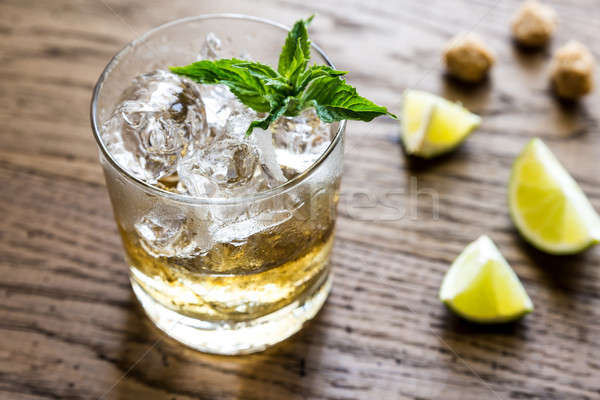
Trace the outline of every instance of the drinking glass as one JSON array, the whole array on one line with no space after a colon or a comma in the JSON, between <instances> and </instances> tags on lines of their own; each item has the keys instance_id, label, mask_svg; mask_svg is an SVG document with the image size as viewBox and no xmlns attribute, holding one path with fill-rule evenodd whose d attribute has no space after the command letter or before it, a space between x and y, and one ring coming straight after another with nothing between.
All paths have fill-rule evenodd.
<instances>
[{"instance_id":1,"label":"drinking glass","mask_svg":"<svg viewBox=\"0 0 600 400\"><path fill-rule=\"evenodd\" d=\"M102 73L94 90L91 108L91 121L117 226L122 238L133 291L150 319L166 334L191 347L206 352L222 354L239 354L260 351L294 334L322 308L331 287L329 260L333 241L343 157L344 122L332 124L332 142L323 154L306 170L281 186L244 197L202 198L171 192L149 184L128 173L109 152L101 136L102 125L109 119L123 91L137 75L174 65L185 65L197 60L208 33L221 38L225 56L249 55L260 62L276 65L288 28L274 22L242 15L218 14L186 18L162 25L130 43L113 58ZM312 43L313 61L334 67L320 48Z\"/></svg>"}]
</instances>

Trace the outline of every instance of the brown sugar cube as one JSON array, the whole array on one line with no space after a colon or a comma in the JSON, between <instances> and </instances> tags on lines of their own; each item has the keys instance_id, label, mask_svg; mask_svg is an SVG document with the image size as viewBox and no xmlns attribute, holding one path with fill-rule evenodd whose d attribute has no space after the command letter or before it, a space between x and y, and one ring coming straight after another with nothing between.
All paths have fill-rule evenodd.
<instances>
[{"instance_id":1,"label":"brown sugar cube","mask_svg":"<svg viewBox=\"0 0 600 400\"><path fill-rule=\"evenodd\" d=\"M457 78L467 82L477 82L483 79L487 74L494 62L494 55L487 47L481 38L475 34L471 33L461 34L454 37L448 44L443 53L443 57L448 73Z\"/></svg>"},{"instance_id":2,"label":"brown sugar cube","mask_svg":"<svg viewBox=\"0 0 600 400\"><path fill-rule=\"evenodd\" d=\"M549 41L553 34L557 24L557 14L552 8L535 0L528 0L519 8L514 17L512 23L512 32L517 42L524 46L533 47L539 47L544 45Z\"/></svg>"},{"instance_id":3,"label":"brown sugar cube","mask_svg":"<svg viewBox=\"0 0 600 400\"><path fill-rule=\"evenodd\" d=\"M571 41L556 51L553 58L552 72L551 77L554 89L559 96L568 99L575 99L591 92L593 88L593 77L595 65L594 57L584 45L576 41Z\"/></svg>"}]
</instances>

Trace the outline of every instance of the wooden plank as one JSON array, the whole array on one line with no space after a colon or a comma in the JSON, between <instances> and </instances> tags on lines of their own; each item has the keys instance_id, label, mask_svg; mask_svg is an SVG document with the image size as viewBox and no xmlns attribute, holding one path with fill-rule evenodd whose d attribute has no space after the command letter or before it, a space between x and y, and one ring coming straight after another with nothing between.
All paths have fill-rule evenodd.
<instances>
[{"instance_id":1,"label":"wooden plank","mask_svg":"<svg viewBox=\"0 0 600 400\"><path fill-rule=\"evenodd\" d=\"M600 209L600 179L598 175L600 99L597 91L575 107L566 107L550 96L548 84L549 61L554 48L572 38L583 40L600 59L600 11L595 0L549 1L560 13L560 27L550 48L538 53L522 53L511 44L508 23L518 1L309 1L203 2L143 0L57 0L50 2L7 0L0 2L0 110L2 142L0 149L0 212L0 397L11 399L405 399L424 398L467 399L499 398L580 399L600 398L600 249L574 257L550 257L533 250L519 238L508 216L505 188L513 158L532 136L542 137L582 186L596 209ZM88 119L90 92L104 65L119 48L149 28L172 19L209 12L241 12L289 23L317 11L311 34L364 94L397 110L401 92L406 87L426 89L460 101L484 117L483 126L455 154L430 163L414 163L403 157L395 121L380 119L371 124L348 124L345 170L333 263L336 279L332 295L315 321L293 338L261 354L241 357L216 357L183 348L154 328L138 307L131 290ZM492 236L523 281L536 306L535 312L519 323L500 327L478 327L456 319L439 304L436 295L445 270L464 245L484 232ZM440 51L453 34L462 30L473 30L484 36L499 58L489 82L470 89L443 78Z\"/></svg>"}]
</instances>

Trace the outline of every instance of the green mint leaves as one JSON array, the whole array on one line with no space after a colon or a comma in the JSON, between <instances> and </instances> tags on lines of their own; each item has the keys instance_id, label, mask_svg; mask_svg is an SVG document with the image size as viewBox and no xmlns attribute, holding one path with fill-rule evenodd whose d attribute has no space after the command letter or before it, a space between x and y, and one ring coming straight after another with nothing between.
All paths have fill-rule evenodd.
<instances>
[{"instance_id":1,"label":"green mint leaves","mask_svg":"<svg viewBox=\"0 0 600 400\"><path fill-rule=\"evenodd\" d=\"M347 84L344 80L337 77L329 76L323 76L313 80L309 87L301 93L299 101L303 109L310 106L314 107L320 119L324 122L330 123L336 121L349 119L353 120L370 121L378 116L388 114L395 118L393 114L388 113L387 109L372 102L358 95L355 88Z\"/></svg>"},{"instance_id":2,"label":"green mint leaves","mask_svg":"<svg viewBox=\"0 0 600 400\"><path fill-rule=\"evenodd\" d=\"M308 37L307 25L312 21L314 15L305 20L297 21L289 32L279 58L278 69L279 73L291 82L295 82L300 74L305 71L310 57L310 41Z\"/></svg>"},{"instance_id":3,"label":"green mint leaves","mask_svg":"<svg viewBox=\"0 0 600 400\"><path fill-rule=\"evenodd\" d=\"M341 78L347 72L335 70L325 65L308 65L310 58L310 41L308 37L307 26L312 21L312 17L296 22L288 35L279 58L277 71L265 64L238 59L202 60L183 67L170 67L171 72L190 78L201 84L222 84L227 86L242 103L258 112L269 113L264 119L252 122L245 134L249 135L255 127L267 130L269 125L282 115L293 116L297 115L306 108L313 107L322 121L328 123L347 119L369 121L378 116L385 115L396 116L388 112L385 107L379 106L357 94L356 90Z\"/></svg>"},{"instance_id":4,"label":"green mint leaves","mask_svg":"<svg viewBox=\"0 0 600 400\"><path fill-rule=\"evenodd\" d=\"M286 80L269 66L258 63L235 59L221 59L216 61L204 60L182 67L171 67L170 70L176 74L186 76L200 83L207 84L225 84L241 102L258 112L269 112L281 104L286 97L285 93L291 89Z\"/></svg>"}]
</instances>

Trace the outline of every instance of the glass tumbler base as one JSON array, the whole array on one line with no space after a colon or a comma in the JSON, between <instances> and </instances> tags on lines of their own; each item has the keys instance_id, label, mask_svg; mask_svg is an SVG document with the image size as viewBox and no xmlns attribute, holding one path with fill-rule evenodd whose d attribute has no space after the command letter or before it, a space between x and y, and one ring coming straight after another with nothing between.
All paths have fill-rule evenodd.
<instances>
[{"instance_id":1,"label":"glass tumbler base","mask_svg":"<svg viewBox=\"0 0 600 400\"><path fill-rule=\"evenodd\" d=\"M140 286L132 278L131 283L133 290L143 309L156 326L172 338L194 349L208 353L226 355L248 354L262 351L271 346L291 336L302 328L305 322L313 318L322 307L331 289L332 274L328 274L300 297L286 306L274 312L250 321L238 322L234 324L200 320L180 314L159 304Z\"/></svg>"}]
</instances>

